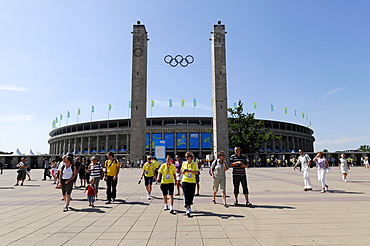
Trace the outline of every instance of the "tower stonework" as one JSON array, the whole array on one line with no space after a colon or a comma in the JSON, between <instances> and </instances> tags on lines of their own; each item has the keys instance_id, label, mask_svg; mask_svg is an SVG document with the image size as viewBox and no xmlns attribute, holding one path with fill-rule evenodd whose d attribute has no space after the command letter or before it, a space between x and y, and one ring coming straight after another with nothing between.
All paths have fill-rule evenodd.
<instances>
[{"instance_id":1,"label":"tower stonework","mask_svg":"<svg viewBox=\"0 0 370 246\"><path fill-rule=\"evenodd\" d=\"M130 146L130 161L136 161L144 158L145 154L145 140L147 93L147 43L148 39L146 30L144 25L141 25L138 20L137 25L133 25L133 31L132 68L132 77L131 100L131 123Z\"/></svg>"},{"instance_id":2,"label":"tower stonework","mask_svg":"<svg viewBox=\"0 0 370 246\"><path fill-rule=\"evenodd\" d=\"M215 155L215 158L217 158L217 151L224 150L226 159L227 161L229 156L228 135L228 114L227 91L226 68L226 54L225 25L222 25L220 20L217 25L214 25L211 39L212 43L212 80L213 102L213 151Z\"/></svg>"}]
</instances>

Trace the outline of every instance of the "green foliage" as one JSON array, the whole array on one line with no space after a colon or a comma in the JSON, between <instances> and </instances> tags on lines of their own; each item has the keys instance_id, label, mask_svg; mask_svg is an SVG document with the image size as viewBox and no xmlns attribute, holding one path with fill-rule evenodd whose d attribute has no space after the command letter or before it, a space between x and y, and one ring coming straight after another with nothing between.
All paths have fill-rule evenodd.
<instances>
[{"instance_id":1,"label":"green foliage","mask_svg":"<svg viewBox=\"0 0 370 246\"><path fill-rule=\"evenodd\" d=\"M323 152L324 153L328 153L329 152L328 149L324 149Z\"/></svg>"},{"instance_id":2,"label":"green foliage","mask_svg":"<svg viewBox=\"0 0 370 246\"><path fill-rule=\"evenodd\" d=\"M250 113L244 114L243 111L243 104L240 99L236 108L228 108L228 112L230 113L229 123L228 121L229 129L229 147L232 148L236 146L241 148L242 152L247 153L253 153L258 152L260 145L268 141L273 140L277 140L281 139L281 136L276 136L263 127L263 121L256 120L254 117L254 113L248 114Z\"/></svg>"},{"instance_id":3,"label":"green foliage","mask_svg":"<svg viewBox=\"0 0 370 246\"><path fill-rule=\"evenodd\" d=\"M368 145L361 145L358 149L358 151L363 152L370 152L370 146Z\"/></svg>"}]
</instances>

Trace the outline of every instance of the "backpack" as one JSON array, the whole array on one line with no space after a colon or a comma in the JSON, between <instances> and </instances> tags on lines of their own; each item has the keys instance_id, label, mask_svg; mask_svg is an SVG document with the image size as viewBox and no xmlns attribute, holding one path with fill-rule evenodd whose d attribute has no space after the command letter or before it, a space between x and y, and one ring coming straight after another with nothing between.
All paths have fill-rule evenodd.
<instances>
[{"instance_id":1,"label":"backpack","mask_svg":"<svg viewBox=\"0 0 370 246\"><path fill-rule=\"evenodd\" d=\"M212 163L210 168L209 169L209 175L212 176L212 172L214 172L215 168L217 163L215 163L219 161L218 160L214 160Z\"/></svg>"}]
</instances>

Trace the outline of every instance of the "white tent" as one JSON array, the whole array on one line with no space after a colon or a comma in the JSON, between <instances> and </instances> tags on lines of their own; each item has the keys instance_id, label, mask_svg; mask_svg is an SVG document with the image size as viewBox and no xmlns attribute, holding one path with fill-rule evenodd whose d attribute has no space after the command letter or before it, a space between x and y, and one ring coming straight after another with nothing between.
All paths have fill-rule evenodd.
<instances>
[{"instance_id":1,"label":"white tent","mask_svg":"<svg viewBox=\"0 0 370 246\"><path fill-rule=\"evenodd\" d=\"M31 149L30 149L28 153L25 155L35 155Z\"/></svg>"},{"instance_id":2,"label":"white tent","mask_svg":"<svg viewBox=\"0 0 370 246\"><path fill-rule=\"evenodd\" d=\"M16 156L17 155L21 155L23 154L19 151L18 147L16 150L12 155Z\"/></svg>"}]
</instances>

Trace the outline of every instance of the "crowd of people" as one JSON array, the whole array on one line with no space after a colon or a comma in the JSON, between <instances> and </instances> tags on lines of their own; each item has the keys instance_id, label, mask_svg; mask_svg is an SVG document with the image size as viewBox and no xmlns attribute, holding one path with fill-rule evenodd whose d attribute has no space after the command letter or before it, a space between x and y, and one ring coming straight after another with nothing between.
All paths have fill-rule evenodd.
<instances>
[{"instance_id":1,"label":"crowd of people","mask_svg":"<svg viewBox=\"0 0 370 246\"><path fill-rule=\"evenodd\" d=\"M95 155L90 159L77 157L73 159L73 155L64 155L59 162L44 158L44 171L43 182L48 177L53 180L56 189L61 189L64 204L63 211L68 212L73 188L84 188L90 206L94 206L98 196L100 181L104 180L106 184L106 199L105 204L110 204L116 201L118 178L122 164L114 157L114 153L110 151L106 154L107 160L102 164ZM165 163L161 164L155 157L147 156L146 161L141 167L142 171L138 184L143 180L148 201L152 199L153 184L159 183L163 196L164 210L168 210L172 214L176 213L173 206L175 196L183 195L185 212L187 216L192 217L192 212L191 208L194 202L194 197L199 196L200 186L200 172L202 168L203 162L196 159L193 153L189 151L185 153L185 162L177 154L173 160L171 156L166 157ZM239 205L239 194L241 185L245 206L251 208L252 204L249 200L249 193L246 170L249 166L248 158L242 154L240 147L234 147L234 153L230 157L229 162L225 157L225 151L217 152L217 158L210 163L209 172L213 179L212 188L213 192L212 203L216 204L216 195L220 189L222 196L222 205L227 208L226 189L226 173L229 168L233 168L232 175L233 190L234 198L233 205ZM330 167L330 163L324 156L323 152L318 151L316 156L312 159L303 150L299 150L299 156L293 162L293 170L302 171L304 183L304 191L313 190L310 178L310 170L315 162L317 169L317 176L321 186L321 192L325 193L330 189L326 181L326 176ZM25 158L21 158L21 162L18 165L16 186L22 186L26 178L29 166ZM343 181L347 183L347 178L350 167L350 163L343 153L340 158L338 167L342 174ZM79 178L80 186L76 186ZM364 158L365 165L368 158ZM365 168L369 167L368 162Z\"/></svg>"}]
</instances>

